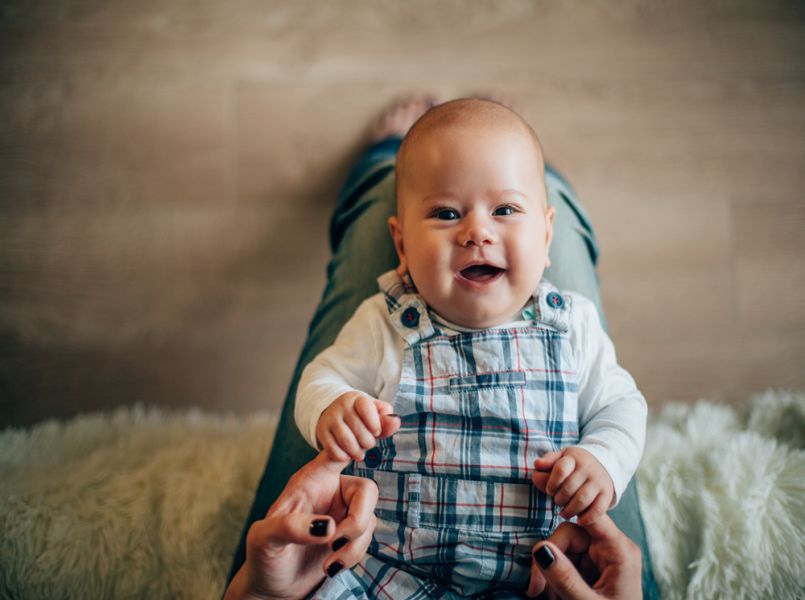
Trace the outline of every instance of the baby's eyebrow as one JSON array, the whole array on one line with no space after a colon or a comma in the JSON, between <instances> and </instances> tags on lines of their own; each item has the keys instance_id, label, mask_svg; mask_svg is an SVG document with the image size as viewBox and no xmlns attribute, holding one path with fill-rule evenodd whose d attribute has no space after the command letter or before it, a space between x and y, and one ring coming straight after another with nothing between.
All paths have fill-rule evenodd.
<instances>
[{"instance_id":1,"label":"baby's eyebrow","mask_svg":"<svg viewBox=\"0 0 805 600\"><path fill-rule=\"evenodd\" d=\"M527 195L515 189L505 189L497 191L497 195L500 196L506 195L508 194L520 196L523 199L527 199Z\"/></svg>"},{"instance_id":2,"label":"baby's eyebrow","mask_svg":"<svg viewBox=\"0 0 805 600\"><path fill-rule=\"evenodd\" d=\"M430 202L444 200L450 200L455 199L455 195L449 192L446 191L442 192L433 192L422 197L423 202ZM500 197L506 195L515 195L525 200L529 197L524 193L516 189L506 188L508 189L494 190L489 190L488 195L492 197Z\"/></svg>"},{"instance_id":3,"label":"baby's eyebrow","mask_svg":"<svg viewBox=\"0 0 805 600\"><path fill-rule=\"evenodd\" d=\"M453 199L455 198L454 194L445 191L443 192L435 192L426 195L421 199L425 202L430 202L437 201L445 199Z\"/></svg>"}]
</instances>

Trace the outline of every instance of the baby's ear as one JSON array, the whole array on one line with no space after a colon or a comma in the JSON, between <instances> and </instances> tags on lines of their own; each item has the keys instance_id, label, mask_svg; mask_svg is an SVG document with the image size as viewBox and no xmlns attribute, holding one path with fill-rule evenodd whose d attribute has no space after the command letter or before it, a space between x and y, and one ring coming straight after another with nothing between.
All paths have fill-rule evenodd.
<instances>
[{"instance_id":1,"label":"baby's ear","mask_svg":"<svg viewBox=\"0 0 805 600\"><path fill-rule=\"evenodd\" d=\"M388 225L400 263L399 267L395 270L402 276L407 272L407 262L405 258L405 252L402 229L398 215L393 215L387 221Z\"/></svg>"},{"instance_id":2,"label":"baby's ear","mask_svg":"<svg viewBox=\"0 0 805 600\"><path fill-rule=\"evenodd\" d=\"M553 237L553 227L555 214L555 210L552 205L548 205L546 212L545 210L546 228L546 267L551 266L550 251L550 247Z\"/></svg>"}]
</instances>

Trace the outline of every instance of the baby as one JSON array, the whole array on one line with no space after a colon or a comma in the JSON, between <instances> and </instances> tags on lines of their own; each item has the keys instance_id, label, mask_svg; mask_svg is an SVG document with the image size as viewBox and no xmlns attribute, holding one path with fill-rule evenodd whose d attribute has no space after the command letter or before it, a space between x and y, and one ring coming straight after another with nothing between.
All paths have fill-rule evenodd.
<instances>
[{"instance_id":1,"label":"baby","mask_svg":"<svg viewBox=\"0 0 805 600\"><path fill-rule=\"evenodd\" d=\"M547 202L542 149L535 133L521 117L496 102L464 98L430 108L407 133L397 156L397 214L388 220L400 265L378 279L380 292L361 304L333 344L306 367L300 382L295 414L298 427L310 444L327 452L335 460L351 460L354 474L372 479L378 484L377 524L368 555L355 567L325 581L315 597L407 597L455 593L463 595L527 589L533 544L549 535L562 519L595 520L616 503L639 463L645 436L646 403L629 374L620 367L592 302L579 294L557 290L541 276L550 262L554 209Z\"/></svg>"}]
</instances>

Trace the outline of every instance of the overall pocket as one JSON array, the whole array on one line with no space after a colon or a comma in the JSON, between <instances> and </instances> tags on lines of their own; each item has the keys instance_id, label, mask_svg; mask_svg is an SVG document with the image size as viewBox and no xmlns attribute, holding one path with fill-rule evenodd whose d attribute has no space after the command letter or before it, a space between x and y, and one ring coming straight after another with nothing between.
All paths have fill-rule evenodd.
<instances>
[{"instance_id":1,"label":"overall pocket","mask_svg":"<svg viewBox=\"0 0 805 600\"><path fill-rule=\"evenodd\" d=\"M552 499L540 491L530 483L464 479L407 474L405 488L407 492L407 525L411 527L445 528L464 531L541 534L548 535L558 523Z\"/></svg>"}]
</instances>

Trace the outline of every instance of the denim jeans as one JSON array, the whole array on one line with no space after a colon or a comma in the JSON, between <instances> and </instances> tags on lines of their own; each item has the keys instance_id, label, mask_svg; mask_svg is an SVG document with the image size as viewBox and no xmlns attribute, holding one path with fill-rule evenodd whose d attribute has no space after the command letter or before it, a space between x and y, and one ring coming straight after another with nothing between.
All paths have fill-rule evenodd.
<instances>
[{"instance_id":1,"label":"denim jeans","mask_svg":"<svg viewBox=\"0 0 805 600\"><path fill-rule=\"evenodd\" d=\"M313 318L287 394L269 460L260 482L234 558L229 581L244 563L246 533L253 522L263 518L293 473L315 456L314 450L303 440L294 423L294 401L300 375L307 363L333 342L341 328L364 299L378 291L376 277L397 265L397 257L385 222L395 210L394 175L395 156L402 139L394 137L379 142L368 148L353 168L339 195L329 232L332 257L327 268L327 284ZM548 165L546 175L549 202L555 209L554 237L550 250L552 264L543 275L560 289L578 291L594 302L605 327L596 266L599 251L591 224L580 202L566 180ZM627 487L617 507L609 513L616 523L640 548L643 554L643 587L646 600L659 597L652 572L650 557L634 479Z\"/></svg>"}]
</instances>

